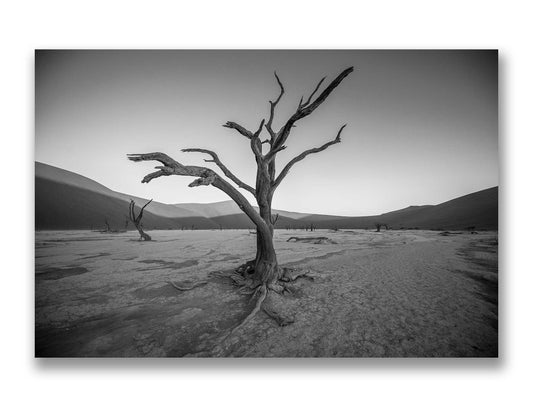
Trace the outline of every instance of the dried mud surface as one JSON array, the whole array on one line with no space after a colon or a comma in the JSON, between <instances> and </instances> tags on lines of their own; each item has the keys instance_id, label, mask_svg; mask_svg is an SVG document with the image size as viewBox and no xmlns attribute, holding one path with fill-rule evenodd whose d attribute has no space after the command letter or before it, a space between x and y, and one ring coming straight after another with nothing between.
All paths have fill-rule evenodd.
<instances>
[{"instance_id":1,"label":"dried mud surface","mask_svg":"<svg viewBox=\"0 0 533 407\"><path fill-rule=\"evenodd\" d=\"M233 269L254 255L256 236L245 230L218 231L151 231L152 242L139 242L136 233L102 234L86 231L36 232L35 309L35 356L77 357L462 357L493 357L498 355L498 232L467 233L444 236L434 231L391 230L378 233L370 231L276 231L275 241L279 263L312 270L315 280L301 279L296 281L293 294L285 296L284 304L296 321L282 328L262 312L246 325L228 337L227 333L247 316L254 304L217 273ZM315 234L326 237L335 243L312 244L304 242L285 242L290 236L311 237ZM168 280L187 287L201 280L209 283L192 290L180 292L171 286Z\"/></svg>"}]
</instances>

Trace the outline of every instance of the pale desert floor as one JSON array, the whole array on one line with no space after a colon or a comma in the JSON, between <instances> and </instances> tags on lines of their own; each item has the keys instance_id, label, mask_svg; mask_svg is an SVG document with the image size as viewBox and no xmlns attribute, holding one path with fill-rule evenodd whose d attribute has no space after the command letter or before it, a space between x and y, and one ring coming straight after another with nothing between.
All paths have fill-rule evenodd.
<instances>
[{"instance_id":1,"label":"pale desert floor","mask_svg":"<svg viewBox=\"0 0 533 407\"><path fill-rule=\"evenodd\" d=\"M442 236L437 231L394 230L378 233L371 231L276 231L275 242L280 264L309 269L316 279L300 279L295 282L294 294L286 296L287 309L296 317L293 324L281 328L263 312L225 339L226 334L247 316L255 304L223 278L212 273L233 269L254 256L255 237L246 230L228 231L150 231L154 241L139 243L137 232L106 234L86 231L36 232L35 319L35 356L194 357L224 356L247 357L411 357L498 356L498 232L465 233ZM314 244L285 241L291 236L327 236L338 244ZM168 284L169 279L177 283L209 282L190 291L180 292Z\"/></svg>"}]
</instances>

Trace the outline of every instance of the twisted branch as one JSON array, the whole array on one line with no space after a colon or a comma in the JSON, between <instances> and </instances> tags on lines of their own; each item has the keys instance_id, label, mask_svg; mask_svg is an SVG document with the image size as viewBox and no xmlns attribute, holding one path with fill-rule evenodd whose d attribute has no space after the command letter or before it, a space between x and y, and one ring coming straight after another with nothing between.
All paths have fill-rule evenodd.
<instances>
[{"instance_id":1,"label":"twisted branch","mask_svg":"<svg viewBox=\"0 0 533 407\"><path fill-rule=\"evenodd\" d=\"M190 166L186 166L176 161L164 153L156 152L155 153L135 154L128 154L128 159L135 162L146 161L158 161L164 165L157 167L158 171L149 174L144 177L142 182L147 183L154 179L162 176L177 175L200 177L188 185L192 187L202 185L211 185L224 192L233 200L234 200L242 211L248 216L261 232L268 234L270 230L267 224L255 210L243 195L234 187L214 171L206 167Z\"/></svg>"}]
</instances>

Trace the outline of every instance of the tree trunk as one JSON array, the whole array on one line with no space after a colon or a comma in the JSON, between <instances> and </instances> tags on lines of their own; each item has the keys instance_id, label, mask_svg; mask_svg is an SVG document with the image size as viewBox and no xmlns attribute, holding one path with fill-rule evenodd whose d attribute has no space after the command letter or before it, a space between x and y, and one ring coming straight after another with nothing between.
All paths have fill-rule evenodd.
<instances>
[{"instance_id":1,"label":"tree trunk","mask_svg":"<svg viewBox=\"0 0 533 407\"><path fill-rule=\"evenodd\" d=\"M144 231L140 223L135 223L135 227L136 227L140 235L140 240L151 241L151 237L146 233Z\"/></svg>"},{"instance_id":2,"label":"tree trunk","mask_svg":"<svg viewBox=\"0 0 533 407\"><path fill-rule=\"evenodd\" d=\"M254 279L263 284L269 284L279 280L280 274L277 259L273 243L273 235L271 234L266 235L257 228L257 248L255 262L255 266Z\"/></svg>"},{"instance_id":3,"label":"tree trunk","mask_svg":"<svg viewBox=\"0 0 533 407\"><path fill-rule=\"evenodd\" d=\"M260 163L256 181L257 201L259 208L259 214L268 227L268 231L257 228L257 249L256 253L254 279L260 283L268 285L278 280L280 276L280 272L273 242L274 225L272 220L271 205L273 193L271 185L269 171L264 165L261 169L261 163Z\"/></svg>"}]
</instances>

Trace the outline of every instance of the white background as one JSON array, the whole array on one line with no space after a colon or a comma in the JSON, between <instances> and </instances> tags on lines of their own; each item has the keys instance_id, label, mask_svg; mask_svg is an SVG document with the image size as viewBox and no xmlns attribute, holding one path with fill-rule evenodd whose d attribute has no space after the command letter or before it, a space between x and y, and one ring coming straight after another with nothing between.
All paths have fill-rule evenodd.
<instances>
[{"instance_id":1,"label":"white background","mask_svg":"<svg viewBox=\"0 0 533 407\"><path fill-rule=\"evenodd\" d=\"M309 1L190 1L183 5L176 1L38 1L3 2L1 9L0 36L1 47L0 86L2 143L1 234L2 266L0 284L0 346L1 358L0 402L4 405L88 406L103 405L149 406L166 404L195 405L394 405L419 406L481 405L485 406L531 404L532 318L531 216L532 102L531 11L525 2L459 1L434 2L420 1ZM498 360L355 360L35 360L33 356L33 258L33 49L39 48L498 48L500 52L500 356Z\"/></svg>"}]
</instances>

